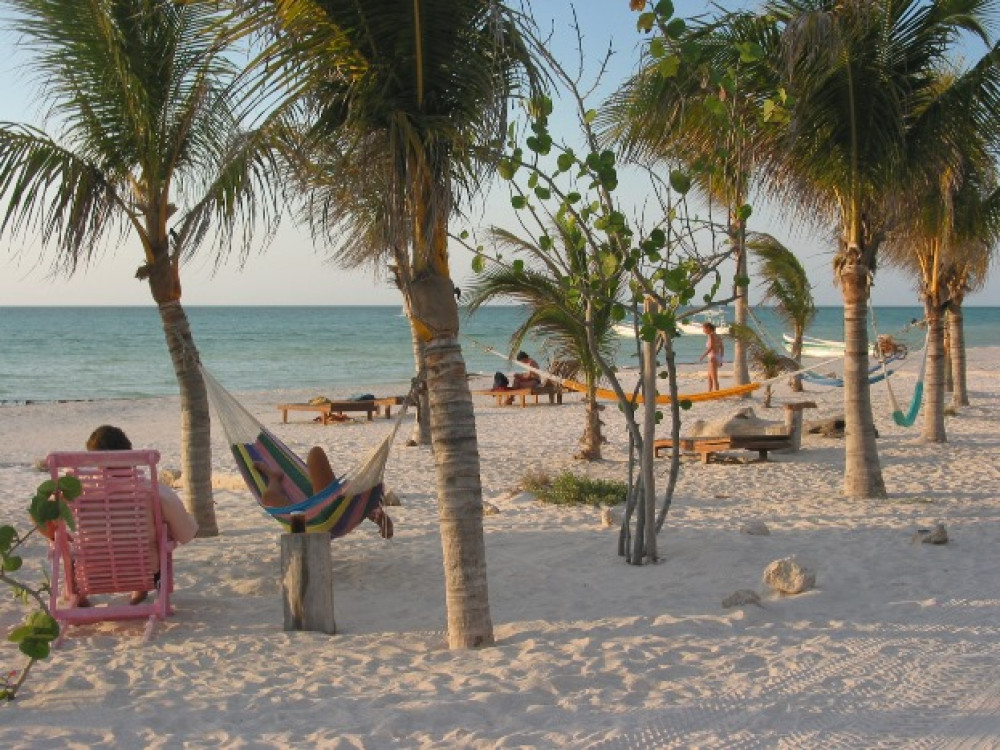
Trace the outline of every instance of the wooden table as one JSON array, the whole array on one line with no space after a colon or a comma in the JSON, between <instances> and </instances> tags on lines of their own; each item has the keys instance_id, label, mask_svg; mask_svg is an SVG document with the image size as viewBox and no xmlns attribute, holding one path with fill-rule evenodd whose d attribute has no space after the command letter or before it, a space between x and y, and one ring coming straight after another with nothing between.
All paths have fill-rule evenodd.
<instances>
[{"instance_id":1,"label":"wooden table","mask_svg":"<svg viewBox=\"0 0 1000 750\"><path fill-rule=\"evenodd\" d=\"M277 408L282 411L282 422L287 424L289 411L311 411L320 413L320 420L324 425L335 421L334 414L343 416L345 412L366 412L368 422L372 421L375 414L383 412L386 419L391 418L391 407L403 404L404 397L399 396L385 398L362 400L354 400L332 401L314 404L310 403L291 403L279 404Z\"/></svg>"},{"instance_id":2,"label":"wooden table","mask_svg":"<svg viewBox=\"0 0 1000 750\"><path fill-rule=\"evenodd\" d=\"M792 437L784 434L761 434L757 435L740 435L709 437L680 438L680 451L688 453L699 453L702 463L709 463L712 456L725 450L736 450L757 451L759 461L768 461L768 451L788 449L792 447ZM654 456L659 457L673 446L672 439L656 439L654 443Z\"/></svg>"}]
</instances>

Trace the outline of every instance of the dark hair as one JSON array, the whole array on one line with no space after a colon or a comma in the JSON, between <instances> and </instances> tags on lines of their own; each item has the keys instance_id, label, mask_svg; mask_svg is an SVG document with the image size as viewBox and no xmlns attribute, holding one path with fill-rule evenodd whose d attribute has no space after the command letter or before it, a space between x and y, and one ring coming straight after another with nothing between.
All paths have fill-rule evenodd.
<instances>
[{"instance_id":1,"label":"dark hair","mask_svg":"<svg viewBox=\"0 0 1000 750\"><path fill-rule=\"evenodd\" d=\"M103 425L96 428L87 441L86 446L87 450L92 451L121 450L131 450L132 446L131 442L124 432L120 428L109 425Z\"/></svg>"},{"instance_id":2,"label":"dark hair","mask_svg":"<svg viewBox=\"0 0 1000 750\"><path fill-rule=\"evenodd\" d=\"M712 323L707 321L703 323L703 328L708 330L711 332L715 332L716 330L716 326Z\"/></svg>"},{"instance_id":3,"label":"dark hair","mask_svg":"<svg viewBox=\"0 0 1000 750\"><path fill-rule=\"evenodd\" d=\"M523 361L531 358L529 356L526 352L523 351L519 351L516 358L519 361Z\"/></svg>"}]
</instances>

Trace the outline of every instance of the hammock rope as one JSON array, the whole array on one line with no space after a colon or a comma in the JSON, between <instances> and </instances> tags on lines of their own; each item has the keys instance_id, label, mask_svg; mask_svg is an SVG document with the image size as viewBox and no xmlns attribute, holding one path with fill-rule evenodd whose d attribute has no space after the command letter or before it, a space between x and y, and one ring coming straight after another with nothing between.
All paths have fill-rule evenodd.
<instances>
[{"instance_id":1,"label":"hammock rope","mask_svg":"<svg viewBox=\"0 0 1000 750\"><path fill-rule=\"evenodd\" d=\"M340 537L350 532L369 515L381 506L384 493L383 479L390 448L415 393L419 378L415 378L389 433L364 456L355 467L318 492L314 492L305 462L257 419L199 363L207 391L243 479L263 510L289 530L293 513L304 513L307 532L326 532L332 537ZM279 507L270 507L263 504L262 497L268 482L253 466L256 461L283 471L282 489L292 504Z\"/></svg>"}]
</instances>

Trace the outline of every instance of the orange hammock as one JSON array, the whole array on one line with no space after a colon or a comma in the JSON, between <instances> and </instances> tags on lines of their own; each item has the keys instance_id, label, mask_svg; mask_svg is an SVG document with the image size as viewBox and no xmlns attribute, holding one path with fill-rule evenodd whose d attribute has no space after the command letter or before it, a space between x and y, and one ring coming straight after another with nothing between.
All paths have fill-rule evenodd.
<instances>
[{"instance_id":1,"label":"orange hammock","mask_svg":"<svg viewBox=\"0 0 1000 750\"><path fill-rule=\"evenodd\" d=\"M691 394L678 394L678 399L694 402L707 401L744 395L758 389L762 384L757 382L741 385L715 391L708 391ZM554 380L564 387L576 391L587 392L587 385L574 381L551 376L550 379ZM617 400L617 395L612 389L598 388L596 394L598 398L608 400ZM671 400L670 395L661 394L656 397L656 404L668 404ZM637 394L634 399L634 403L642 404L644 400L642 394Z\"/></svg>"}]
</instances>

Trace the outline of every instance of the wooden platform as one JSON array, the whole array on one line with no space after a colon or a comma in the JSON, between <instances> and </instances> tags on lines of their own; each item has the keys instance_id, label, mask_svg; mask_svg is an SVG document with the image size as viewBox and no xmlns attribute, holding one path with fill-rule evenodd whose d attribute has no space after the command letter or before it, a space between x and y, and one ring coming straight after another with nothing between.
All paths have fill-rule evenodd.
<instances>
[{"instance_id":1,"label":"wooden platform","mask_svg":"<svg viewBox=\"0 0 1000 750\"><path fill-rule=\"evenodd\" d=\"M548 404L562 404L563 389L558 386L548 386L538 386L530 388L525 388L497 390L484 390L474 391L478 395L488 395L496 398L496 406L512 405L519 400L522 408L526 407L528 398L534 398L534 404L539 404L539 397L544 395L548 396Z\"/></svg>"},{"instance_id":2,"label":"wooden platform","mask_svg":"<svg viewBox=\"0 0 1000 750\"><path fill-rule=\"evenodd\" d=\"M700 455L702 463L709 463L712 456L720 452L734 450L757 451L759 461L768 461L768 451L789 449L793 447L791 436L784 434L762 434L758 435L741 435L710 437L682 438L680 442L680 450L685 453L696 453ZM654 443L654 454L657 458L673 447L672 439L657 439Z\"/></svg>"},{"instance_id":3,"label":"wooden platform","mask_svg":"<svg viewBox=\"0 0 1000 750\"><path fill-rule=\"evenodd\" d=\"M337 421L333 415L337 414L343 417L345 412L366 412L368 421L372 421L376 414L383 412L386 419L391 418L391 407L403 404L404 397L400 396L356 401L355 400L333 401L315 404L307 403L291 403L279 404L277 408L282 412L282 422L287 424L289 411L302 411L319 412L321 423L326 424Z\"/></svg>"}]
</instances>

